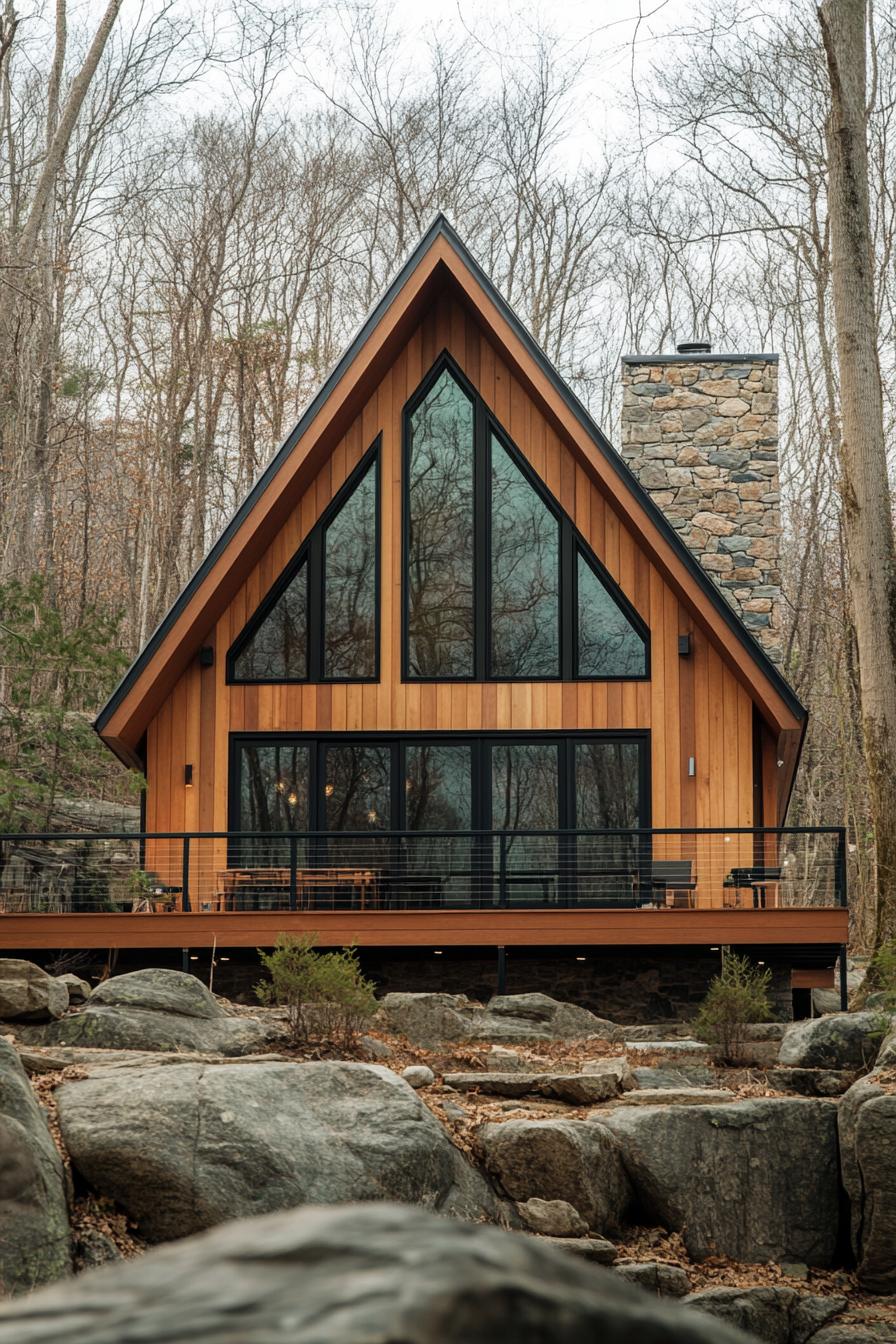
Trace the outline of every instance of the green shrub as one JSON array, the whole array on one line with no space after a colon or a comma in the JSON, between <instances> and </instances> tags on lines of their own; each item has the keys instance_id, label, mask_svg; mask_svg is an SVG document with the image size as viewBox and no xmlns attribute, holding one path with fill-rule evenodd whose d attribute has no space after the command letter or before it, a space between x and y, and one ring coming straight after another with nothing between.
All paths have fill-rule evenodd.
<instances>
[{"instance_id":1,"label":"green shrub","mask_svg":"<svg viewBox=\"0 0 896 1344\"><path fill-rule=\"evenodd\" d=\"M363 976L354 947L327 953L315 952L316 936L312 933L301 937L280 934L272 953L258 949L262 964L271 978L258 984L255 992L261 1002L286 1007L290 1031L294 1043L326 1042L341 1048L351 1047L377 1009L373 983Z\"/></svg>"},{"instance_id":2,"label":"green shrub","mask_svg":"<svg viewBox=\"0 0 896 1344\"><path fill-rule=\"evenodd\" d=\"M731 953L729 949L724 949L721 973L713 978L695 1021L696 1034L713 1047L713 1054L717 1062L732 1064L740 1061L745 1041L745 1030L749 1023L770 1020L771 1007L768 994L772 971L753 965L747 957Z\"/></svg>"}]
</instances>

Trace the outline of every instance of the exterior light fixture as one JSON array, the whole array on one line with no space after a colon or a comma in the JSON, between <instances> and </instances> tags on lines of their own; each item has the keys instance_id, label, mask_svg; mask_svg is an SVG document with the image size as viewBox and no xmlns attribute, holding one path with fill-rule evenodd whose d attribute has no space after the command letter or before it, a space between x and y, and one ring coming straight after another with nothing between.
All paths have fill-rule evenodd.
<instances>
[{"instance_id":1,"label":"exterior light fixture","mask_svg":"<svg viewBox=\"0 0 896 1344\"><path fill-rule=\"evenodd\" d=\"M196 961L199 959L198 955L193 954L195 955L190 955L190 961Z\"/></svg>"},{"instance_id":2,"label":"exterior light fixture","mask_svg":"<svg viewBox=\"0 0 896 1344\"><path fill-rule=\"evenodd\" d=\"M579 962L583 962L587 959L583 956L577 956L575 959Z\"/></svg>"},{"instance_id":3,"label":"exterior light fixture","mask_svg":"<svg viewBox=\"0 0 896 1344\"><path fill-rule=\"evenodd\" d=\"M720 950L719 946L711 946L709 950L714 952Z\"/></svg>"},{"instance_id":4,"label":"exterior light fixture","mask_svg":"<svg viewBox=\"0 0 896 1344\"><path fill-rule=\"evenodd\" d=\"M688 777L696 777L696 764L694 756L689 756L688 761Z\"/></svg>"},{"instance_id":5,"label":"exterior light fixture","mask_svg":"<svg viewBox=\"0 0 896 1344\"><path fill-rule=\"evenodd\" d=\"M188 788L193 788L193 767L192 763L186 763L184 769L184 786Z\"/></svg>"},{"instance_id":6,"label":"exterior light fixture","mask_svg":"<svg viewBox=\"0 0 896 1344\"><path fill-rule=\"evenodd\" d=\"M434 950L433 955L438 956L443 955L443 951L436 949L438 950Z\"/></svg>"}]
</instances>

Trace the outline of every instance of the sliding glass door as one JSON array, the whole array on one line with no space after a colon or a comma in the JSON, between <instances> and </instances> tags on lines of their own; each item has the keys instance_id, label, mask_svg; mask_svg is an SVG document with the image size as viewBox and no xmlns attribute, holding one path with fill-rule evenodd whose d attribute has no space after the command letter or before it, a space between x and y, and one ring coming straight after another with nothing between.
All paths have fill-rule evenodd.
<instances>
[{"instance_id":1,"label":"sliding glass door","mask_svg":"<svg viewBox=\"0 0 896 1344\"><path fill-rule=\"evenodd\" d=\"M296 843L297 862L301 868L364 868L377 872L380 891L400 904L555 903L615 904L634 898L643 851L635 836L605 834L649 826L648 734L531 734L460 735L456 734L284 736L235 734L232 740L231 831L263 834L231 843L231 866L258 867L288 863L292 835L303 833Z\"/></svg>"}]
</instances>

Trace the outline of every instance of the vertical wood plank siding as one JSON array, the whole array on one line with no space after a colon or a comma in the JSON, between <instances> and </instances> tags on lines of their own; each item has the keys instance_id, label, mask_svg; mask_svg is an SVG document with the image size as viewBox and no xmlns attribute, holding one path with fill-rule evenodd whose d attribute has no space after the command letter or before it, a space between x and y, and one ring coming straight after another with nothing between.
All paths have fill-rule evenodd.
<instances>
[{"instance_id":1,"label":"vertical wood plank siding","mask_svg":"<svg viewBox=\"0 0 896 1344\"><path fill-rule=\"evenodd\" d=\"M651 729L653 826L753 825L752 699L641 548L637 538L511 372L459 297L445 293L415 330L269 546L204 641L215 649L214 667L200 668L197 656L148 727L146 827L151 830L226 829L228 818L227 780L228 736L233 731L319 731ZM448 349L545 484L557 498L650 628L652 665L650 682L402 684L401 679L401 415L405 402L444 347ZM382 434L381 681L376 685L226 686L225 659L229 646L378 432ZM767 823L774 820L774 748L769 738L763 756L764 794L768 800ZM684 659L678 654L678 635L690 632L692 653ZM184 787L184 764L193 764L193 789ZM696 775L688 775L688 757L696 760Z\"/></svg>"}]
</instances>

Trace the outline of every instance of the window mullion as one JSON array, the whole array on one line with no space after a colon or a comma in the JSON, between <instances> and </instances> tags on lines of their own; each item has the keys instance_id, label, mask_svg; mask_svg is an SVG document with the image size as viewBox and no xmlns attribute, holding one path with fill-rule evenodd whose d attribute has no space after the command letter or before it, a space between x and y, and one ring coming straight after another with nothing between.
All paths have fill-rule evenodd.
<instances>
[{"instance_id":1,"label":"window mullion","mask_svg":"<svg viewBox=\"0 0 896 1344\"><path fill-rule=\"evenodd\" d=\"M561 519L560 567L560 596L559 609L560 631L560 680L571 680L577 675L576 642L576 547L573 526L570 519L564 514Z\"/></svg>"},{"instance_id":2,"label":"window mullion","mask_svg":"<svg viewBox=\"0 0 896 1344\"><path fill-rule=\"evenodd\" d=\"M477 396L476 404L474 434L474 620L475 624L474 661L474 676L476 681L485 681L490 674L491 621L490 528L490 459L488 414L484 402Z\"/></svg>"},{"instance_id":3,"label":"window mullion","mask_svg":"<svg viewBox=\"0 0 896 1344\"><path fill-rule=\"evenodd\" d=\"M323 681L324 659L324 565L323 561L324 541L324 529L319 526L313 532L309 540L307 569L308 577L307 605L309 642L308 655L308 673L310 682Z\"/></svg>"}]
</instances>

